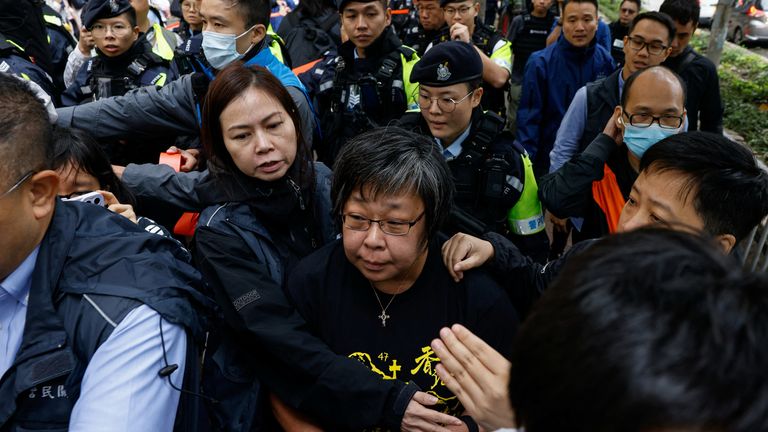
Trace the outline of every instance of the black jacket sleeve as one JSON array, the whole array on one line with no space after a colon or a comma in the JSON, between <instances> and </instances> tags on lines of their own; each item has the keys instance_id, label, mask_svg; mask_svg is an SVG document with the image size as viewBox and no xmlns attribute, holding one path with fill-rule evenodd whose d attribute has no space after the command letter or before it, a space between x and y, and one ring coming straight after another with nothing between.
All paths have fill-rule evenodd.
<instances>
[{"instance_id":1,"label":"black jacket sleeve","mask_svg":"<svg viewBox=\"0 0 768 432\"><path fill-rule=\"evenodd\" d=\"M489 269L497 280L506 281L507 285L503 287L509 291L522 290L522 296L528 298L532 302L539 298L545 290L558 275L570 256L579 253L594 242L594 240L582 241L573 246L559 258L543 265L524 255L512 242L502 235L494 232L489 232L482 237L491 243L494 250L494 259L488 263Z\"/></svg>"},{"instance_id":2,"label":"black jacket sleeve","mask_svg":"<svg viewBox=\"0 0 768 432\"><path fill-rule=\"evenodd\" d=\"M263 262L259 263L254 254L243 252L249 250L242 238L199 226L196 235L196 262L207 283L212 290L228 324L243 336L243 346L251 352L259 379L289 405L336 429L360 429L378 423L399 429L403 414L417 387L402 382L382 380L357 361L333 353L328 346L309 332L304 321L289 302L281 286L274 282Z\"/></svg>"},{"instance_id":3,"label":"black jacket sleeve","mask_svg":"<svg viewBox=\"0 0 768 432\"><path fill-rule=\"evenodd\" d=\"M604 175L604 167L610 156L617 146L614 140L601 132L587 147L583 152L573 158L556 171L543 176L538 183L540 201L554 215L560 218L583 216L592 194L592 183L602 179Z\"/></svg>"},{"instance_id":4,"label":"black jacket sleeve","mask_svg":"<svg viewBox=\"0 0 768 432\"><path fill-rule=\"evenodd\" d=\"M700 97L698 119L700 123L699 130L713 133L722 134L723 130L723 116L724 110L721 98L719 80L716 67L710 61L701 71L701 78L704 82L702 93Z\"/></svg>"}]
</instances>

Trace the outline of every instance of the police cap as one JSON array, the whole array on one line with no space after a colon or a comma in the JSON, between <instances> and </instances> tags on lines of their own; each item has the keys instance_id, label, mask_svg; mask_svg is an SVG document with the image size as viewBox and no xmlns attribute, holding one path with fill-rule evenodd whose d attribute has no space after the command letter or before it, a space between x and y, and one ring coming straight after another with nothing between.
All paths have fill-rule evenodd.
<instances>
[{"instance_id":1,"label":"police cap","mask_svg":"<svg viewBox=\"0 0 768 432\"><path fill-rule=\"evenodd\" d=\"M82 22L85 28L90 29L95 23L99 19L116 17L124 13L132 8L129 0L89 0L86 4L81 14Z\"/></svg>"},{"instance_id":2,"label":"police cap","mask_svg":"<svg viewBox=\"0 0 768 432\"><path fill-rule=\"evenodd\" d=\"M449 41L434 45L415 65L411 73L410 81L433 87L442 87L474 80L481 77L483 69L482 60L473 45L460 41Z\"/></svg>"},{"instance_id":3,"label":"police cap","mask_svg":"<svg viewBox=\"0 0 768 432\"><path fill-rule=\"evenodd\" d=\"M371 3L376 1L381 2L381 0L336 0L336 3L338 7L338 12L343 12L344 7L349 3L355 1L353 2L367 3Z\"/></svg>"}]
</instances>

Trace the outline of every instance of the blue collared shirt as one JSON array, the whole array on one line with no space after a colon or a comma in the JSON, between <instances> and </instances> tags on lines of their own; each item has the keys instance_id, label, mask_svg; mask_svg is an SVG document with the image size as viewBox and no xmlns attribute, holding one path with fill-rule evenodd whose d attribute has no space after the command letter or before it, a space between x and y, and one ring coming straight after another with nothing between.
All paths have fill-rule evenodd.
<instances>
[{"instance_id":1,"label":"blue collared shirt","mask_svg":"<svg viewBox=\"0 0 768 432\"><path fill-rule=\"evenodd\" d=\"M587 110L587 103L586 86L582 86L576 93L568 109L558 130L553 148L550 154L550 172L556 171L572 158L579 151L579 144L585 129L588 115ZM624 83L622 71L618 75L619 101L621 99Z\"/></svg>"},{"instance_id":2,"label":"blue collared shirt","mask_svg":"<svg viewBox=\"0 0 768 432\"><path fill-rule=\"evenodd\" d=\"M15 270L0 283L0 377L4 374L11 366L20 347L26 315L28 296L31 284L32 275L39 251L38 245Z\"/></svg>"},{"instance_id":3,"label":"blue collared shirt","mask_svg":"<svg viewBox=\"0 0 768 432\"><path fill-rule=\"evenodd\" d=\"M443 154L447 161L453 160L461 154L462 149L462 145L468 136L471 128L471 123L454 141L451 145L446 148L444 148L442 144L442 140L435 138L435 140L442 150Z\"/></svg>"},{"instance_id":4,"label":"blue collared shirt","mask_svg":"<svg viewBox=\"0 0 768 432\"><path fill-rule=\"evenodd\" d=\"M81 384L80 395L71 413L69 431L108 431L124 432L140 430L163 431L172 431L180 393L169 385L168 379L159 377L157 372L166 365L163 359L163 351L159 329L161 316L145 304L131 311L114 329L110 336L96 351L87 366ZM12 365L21 344L28 305L27 301L34 269L39 251L39 246L0 284L0 361L0 375L4 374ZM184 373L187 341L183 328L163 320L162 328L168 364L176 364L180 367L170 376L175 385L181 387ZM67 397L63 387L41 386L30 391L41 397ZM92 300L98 305L98 296L92 296Z\"/></svg>"}]
</instances>

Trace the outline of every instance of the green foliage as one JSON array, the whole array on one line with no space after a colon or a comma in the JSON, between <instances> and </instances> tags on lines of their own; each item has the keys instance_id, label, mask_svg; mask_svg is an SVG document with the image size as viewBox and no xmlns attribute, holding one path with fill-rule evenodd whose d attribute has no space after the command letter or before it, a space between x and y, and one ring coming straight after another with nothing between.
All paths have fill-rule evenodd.
<instances>
[{"instance_id":1,"label":"green foliage","mask_svg":"<svg viewBox=\"0 0 768 432\"><path fill-rule=\"evenodd\" d=\"M599 9L599 13L605 17L608 23L618 20L620 1L622 0L598 0Z\"/></svg>"},{"instance_id":2,"label":"green foliage","mask_svg":"<svg viewBox=\"0 0 768 432\"><path fill-rule=\"evenodd\" d=\"M725 106L724 117L724 124L725 128L732 130L743 136L746 142L764 161L768 161L768 111L760 110L760 106L768 103L768 62L746 49L725 45L718 71L720 80L721 94ZM709 33L697 32L691 43L697 51L704 53L707 46Z\"/></svg>"}]
</instances>

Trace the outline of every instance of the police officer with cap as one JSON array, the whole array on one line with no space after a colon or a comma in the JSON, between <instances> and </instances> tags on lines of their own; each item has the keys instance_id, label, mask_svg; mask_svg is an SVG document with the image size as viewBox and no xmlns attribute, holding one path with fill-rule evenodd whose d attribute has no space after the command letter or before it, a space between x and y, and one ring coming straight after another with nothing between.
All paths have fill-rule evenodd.
<instances>
[{"instance_id":1,"label":"police officer with cap","mask_svg":"<svg viewBox=\"0 0 768 432\"><path fill-rule=\"evenodd\" d=\"M122 95L135 88L152 85L161 87L167 82L177 77L176 69L169 62L153 52L151 46L137 25L136 13L128 0L89 0L82 12L83 25L92 32L95 41L97 56L89 59L78 72L75 80L62 95L62 102L66 107L93 100L114 96Z\"/></svg>"},{"instance_id":2,"label":"police officer with cap","mask_svg":"<svg viewBox=\"0 0 768 432\"><path fill-rule=\"evenodd\" d=\"M411 81L419 83L418 103L421 110L407 113L401 120L401 126L432 136L440 147L449 164L456 184L455 206L446 229L449 233L462 232L478 235L493 231L505 234L528 255L540 260L546 259L548 248L543 215L530 159L524 149L514 143L514 137L504 130L504 120L492 111L483 111L480 104L485 92L481 86L483 66L480 56L471 44L459 41L449 41L435 46L416 64L411 74Z\"/></svg>"},{"instance_id":3,"label":"police officer with cap","mask_svg":"<svg viewBox=\"0 0 768 432\"><path fill-rule=\"evenodd\" d=\"M140 87L151 86L161 87L178 77L175 67L167 60L154 53L151 46L137 25L136 13L128 0L89 0L82 12L83 25L91 31L95 42L97 55L89 59L81 68L77 74L75 80L62 95L62 104L70 106L105 98L122 95L129 91ZM167 143L152 143L153 140L130 140L126 145L115 144L107 149L113 163L148 162L156 160L158 149L167 148Z\"/></svg>"}]
</instances>

